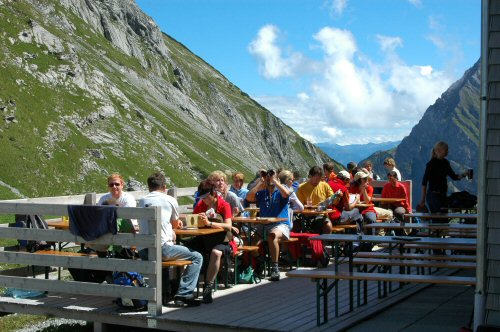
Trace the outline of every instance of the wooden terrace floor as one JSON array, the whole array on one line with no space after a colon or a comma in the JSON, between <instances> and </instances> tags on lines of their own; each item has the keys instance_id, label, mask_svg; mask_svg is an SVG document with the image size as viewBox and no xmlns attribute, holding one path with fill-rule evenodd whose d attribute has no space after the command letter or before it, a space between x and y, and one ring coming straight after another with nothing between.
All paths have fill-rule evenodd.
<instances>
[{"instance_id":1,"label":"wooden terrace floor","mask_svg":"<svg viewBox=\"0 0 500 332\"><path fill-rule=\"evenodd\" d=\"M341 281L339 289L339 310L342 316L334 318L333 291L331 293L329 304L329 323L316 327L316 308L315 283L306 279L286 278L283 271L280 282L271 282L264 280L259 285L238 285L226 290L218 290L214 295L214 303L192 308L180 308L163 307L163 315L158 318L155 328L170 331L259 331L336 331L343 330L392 305L423 289L426 285L406 285L403 289L392 292L387 298L377 299L377 283L369 282L369 299L367 305L357 308L352 312L348 313L348 281ZM49 294L41 299L16 299L0 296L0 311L39 314L90 321L139 327L147 327L148 320L145 312L120 312L110 298L103 297L73 296L66 294Z\"/></svg>"}]
</instances>

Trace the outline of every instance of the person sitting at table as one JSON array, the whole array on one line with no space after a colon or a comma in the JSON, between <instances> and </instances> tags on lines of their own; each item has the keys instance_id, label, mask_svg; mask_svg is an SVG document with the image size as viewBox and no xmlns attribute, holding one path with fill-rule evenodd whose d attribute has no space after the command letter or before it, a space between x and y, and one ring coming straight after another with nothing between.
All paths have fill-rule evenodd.
<instances>
[{"instance_id":1,"label":"person sitting at table","mask_svg":"<svg viewBox=\"0 0 500 332\"><path fill-rule=\"evenodd\" d=\"M400 172L396 167L396 163L394 159L389 157L387 157L384 161L383 166L384 164L384 166L388 172L393 171L395 171L397 175L397 179L398 181L402 181L402 177Z\"/></svg>"},{"instance_id":2,"label":"person sitting at table","mask_svg":"<svg viewBox=\"0 0 500 332\"><path fill-rule=\"evenodd\" d=\"M259 237L259 234L267 234L267 240L271 262L271 270L270 281L279 281L280 277L278 262L280 250L279 249L279 241L283 238L288 239L290 236L290 223L288 207L291 191L281 184L274 171L271 170L262 172L260 181L247 193L247 200L250 202L256 202L260 210L260 218L267 217L285 218L287 221L263 225L261 224L257 225L255 234Z\"/></svg>"},{"instance_id":3,"label":"person sitting at table","mask_svg":"<svg viewBox=\"0 0 500 332\"><path fill-rule=\"evenodd\" d=\"M376 212L373 206L372 198L374 189L369 183L369 174L367 170L362 170L357 172L354 177L354 181L351 185L349 189L350 194L359 194L360 203L366 204L371 206L363 208L361 213L363 217L363 224L370 223L375 223L377 218ZM363 228L360 224L360 232L363 232Z\"/></svg>"},{"instance_id":4,"label":"person sitting at table","mask_svg":"<svg viewBox=\"0 0 500 332\"><path fill-rule=\"evenodd\" d=\"M109 205L127 207L136 207L136 199L130 194L123 191L124 187L124 178L118 173L112 173L107 179L108 188L109 192L100 197L97 205ZM118 223L118 231L136 233L138 229L138 224L136 219L121 219L117 221ZM88 247L100 253L104 253L108 251L109 246L103 245L92 245ZM120 250L119 246L113 246L113 250Z\"/></svg>"},{"instance_id":5,"label":"person sitting at table","mask_svg":"<svg viewBox=\"0 0 500 332\"><path fill-rule=\"evenodd\" d=\"M178 306L190 306L199 305L199 302L195 300L194 289L196 288L202 264L203 264L203 258L201 254L184 246L175 244L176 237L173 228L182 228L182 221L179 220L179 209L177 201L174 197L166 194L166 179L164 175L158 172L148 177L147 181L149 192L146 196L139 200L139 207L144 207L157 206L161 207L161 254L163 260L189 260L193 264L185 266L176 295L174 297L174 304ZM139 222L139 234L149 234L149 221L140 219ZM148 260L148 248L139 250L139 254L142 259Z\"/></svg>"},{"instance_id":6,"label":"person sitting at table","mask_svg":"<svg viewBox=\"0 0 500 332\"><path fill-rule=\"evenodd\" d=\"M232 174L232 179L233 183L228 191L232 192L238 196L243 204L244 201L249 190L248 189L243 187L244 181L244 174L241 172L236 172Z\"/></svg>"},{"instance_id":7,"label":"person sitting at table","mask_svg":"<svg viewBox=\"0 0 500 332\"><path fill-rule=\"evenodd\" d=\"M241 199L233 192L229 191L228 183L227 182L227 177L225 173L221 171L214 171L208 176L208 180L212 182L215 186L217 192L221 195L224 200L230 204L232 210L232 214L235 216L242 212L244 208Z\"/></svg>"},{"instance_id":8,"label":"person sitting at table","mask_svg":"<svg viewBox=\"0 0 500 332\"><path fill-rule=\"evenodd\" d=\"M382 198L403 198L403 201L394 202L385 204L386 207L393 211L395 218L400 222L404 222L404 213L411 213L411 206L409 205L408 194L404 185L400 183L397 179L397 172L391 170L387 175L389 183L385 184L382 190Z\"/></svg>"},{"instance_id":9,"label":"person sitting at table","mask_svg":"<svg viewBox=\"0 0 500 332\"><path fill-rule=\"evenodd\" d=\"M437 142L432 150L431 160L426 165L425 172L422 181L422 194L419 206L424 208L426 200L430 213L440 213L442 208L446 206L447 194L447 177L449 176L452 180L456 181L466 177L468 173L456 174L451 167L449 161L445 158L448 154L448 144L443 141Z\"/></svg>"},{"instance_id":10,"label":"person sitting at table","mask_svg":"<svg viewBox=\"0 0 500 332\"><path fill-rule=\"evenodd\" d=\"M314 166L310 168L307 181L300 185L297 191L297 198L307 207L307 205L317 205L333 195L332 189L326 182L322 181L323 176L322 169L318 166ZM323 218L317 218L313 224L313 232L319 233L330 234L332 230L332 222L327 218L321 217Z\"/></svg>"},{"instance_id":11,"label":"person sitting at table","mask_svg":"<svg viewBox=\"0 0 500 332\"><path fill-rule=\"evenodd\" d=\"M198 191L200 199L193 211L194 214L198 214L201 219L203 224L207 227L222 229L226 231L197 237L190 242L191 247L205 253L210 252L210 256L207 269L206 276L207 281L204 288L202 303L213 303L212 291L214 286L214 281L219 270L221 259L224 256L227 261L232 253L231 247L229 243L232 239L232 232L238 233L238 229L232 226L232 214L231 207L217 191L216 187L212 181L206 179L199 184Z\"/></svg>"},{"instance_id":12,"label":"person sitting at table","mask_svg":"<svg viewBox=\"0 0 500 332\"><path fill-rule=\"evenodd\" d=\"M295 193L292 186L293 182L293 173L287 170L282 170L278 175L280 182L290 191L289 204L289 211L290 229L293 229L293 211L301 211L304 209L304 205L302 203L298 198Z\"/></svg>"},{"instance_id":13,"label":"person sitting at table","mask_svg":"<svg viewBox=\"0 0 500 332\"><path fill-rule=\"evenodd\" d=\"M324 180L325 181L327 182L331 180L337 176L334 170L335 164L332 162L328 162L323 164Z\"/></svg>"},{"instance_id":14,"label":"person sitting at table","mask_svg":"<svg viewBox=\"0 0 500 332\"><path fill-rule=\"evenodd\" d=\"M332 192L339 193L340 198L335 200L332 205L333 212L328 215L333 224L342 224L354 222L359 225L361 225L363 221L363 217L355 206L360 202L359 195L355 193L352 199L347 186L350 181L350 175L347 171L343 170L338 173L336 178L328 182L328 184L331 188Z\"/></svg>"}]
</instances>

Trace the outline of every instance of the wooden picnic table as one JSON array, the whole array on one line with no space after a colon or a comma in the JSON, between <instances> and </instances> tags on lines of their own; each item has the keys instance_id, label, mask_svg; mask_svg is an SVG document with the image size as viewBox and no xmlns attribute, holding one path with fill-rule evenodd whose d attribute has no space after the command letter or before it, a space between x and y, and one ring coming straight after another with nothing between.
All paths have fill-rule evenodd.
<instances>
[{"instance_id":1,"label":"wooden picnic table","mask_svg":"<svg viewBox=\"0 0 500 332\"><path fill-rule=\"evenodd\" d=\"M322 210L320 211L316 209L306 209L302 210L293 210L294 214L301 214L305 216L315 216L328 215L328 214L333 212L333 210L331 209Z\"/></svg>"},{"instance_id":2,"label":"wooden picnic table","mask_svg":"<svg viewBox=\"0 0 500 332\"><path fill-rule=\"evenodd\" d=\"M251 224L258 224L265 225L274 223L283 222L288 220L288 218L266 217L243 217L239 216L241 217L233 217L232 221L237 223L248 224L247 230L247 238L250 245L251 243L251 233L252 229Z\"/></svg>"},{"instance_id":3,"label":"wooden picnic table","mask_svg":"<svg viewBox=\"0 0 500 332\"><path fill-rule=\"evenodd\" d=\"M402 202L406 200L406 198L390 198L376 197L372 197L372 201L374 202L386 204L398 202Z\"/></svg>"},{"instance_id":4,"label":"wooden picnic table","mask_svg":"<svg viewBox=\"0 0 500 332\"><path fill-rule=\"evenodd\" d=\"M370 229L374 232L380 229L385 229L404 230L408 229L429 230L430 235L431 234L435 233L438 237L443 230L448 233L457 234L461 236L468 236L477 232L477 224L446 223L391 223L381 222L377 223L368 224L364 225L364 228L370 230Z\"/></svg>"},{"instance_id":5,"label":"wooden picnic table","mask_svg":"<svg viewBox=\"0 0 500 332\"><path fill-rule=\"evenodd\" d=\"M413 218L417 217L421 219L451 219L455 218L460 219L476 219L477 221L478 214L476 213L424 213L417 212L413 213L410 213L403 215L408 218Z\"/></svg>"},{"instance_id":6,"label":"wooden picnic table","mask_svg":"<svg viewBox=\"0 0 500 332\"><path fill-rule=\"evenodd\" d=\"M62 218L55 218L57 219L52 219L46 220L48 226L57 229L61 230L65 230L69 229L69 221L63 221Z\"/></svg>"},{"instance_id":7,"label":"wooden picnic table","mask_svg":"<svg viewBox=\"0 0 500 332\"><path fill-rule=\"evenodd\" d=\"M216 233L225 232L225 230L221 228L213 228L208 227L204 228L182 228L174 229L175 234L179 236L200 236L212 234Z\"/></svg>"},{"instance_id":8,"label":"wooden picnic table","mask_svg":"<svg viewBox=\"0 0 500 332\"><path fill-rule=\"evenodd\" d=\"M393 247L399 246L401 253L406 244L430 245L442 247L444 249L453 246L457 246L475 248L477 243L476 239L468 238L451 238L429 237L390 236L362 235L340 234L324 234L312 237L309 240L320 240L324 242L328 242L333 244L333 251L335 273L338 273L340 261L340 244L346 244L346 250L343 251L347 253L350 273L354 272L353 255L353 242L365 242L375 244L388 243L390 252ZM350 309L352 311L354 307L353 298L353 281L349 279L349 287ZM338 316L338 284L335 282L335 315Z\"/></svg>"}]
</instances>

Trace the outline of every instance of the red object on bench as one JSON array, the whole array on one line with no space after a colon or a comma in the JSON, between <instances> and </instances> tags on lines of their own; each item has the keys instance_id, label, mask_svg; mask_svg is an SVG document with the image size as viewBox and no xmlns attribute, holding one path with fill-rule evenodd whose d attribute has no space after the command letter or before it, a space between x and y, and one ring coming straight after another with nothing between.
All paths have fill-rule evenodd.
<instances>
[{"instance_id":1,"label":"red object on bench","mask_svg":"<svg viewBox=\"0 0 500 332\"><path fill-rule=\"evenodd\" d=\"M299 238L298 242L290 243L289 246L289 250L291 254L293 259L302 258L304 252L301 250L301 246L305 246L306 248L310 248L312 252L312 259L317 260L323 257L323 245L322 241L318 240L309 240L309 238L314 236L318 236L320 234L310 233L300 233L290 232L290 237Z\"/></svg>"}]
</instances>

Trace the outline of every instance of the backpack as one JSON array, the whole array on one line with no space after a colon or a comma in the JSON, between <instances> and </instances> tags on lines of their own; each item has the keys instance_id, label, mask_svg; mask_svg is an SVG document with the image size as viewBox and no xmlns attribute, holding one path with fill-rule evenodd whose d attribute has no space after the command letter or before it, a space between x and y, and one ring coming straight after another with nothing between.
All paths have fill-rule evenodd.
<instances>
[{"instance_id":1,"label":"backpack","mask_svg":"<svg viewBox=\"0 0 500 332\"><path fill-rule=\"evenodd\" d=\"M15 227L23 228L42 229L48 229L47 222L43 218L38 215L15 215ZM31 240L22 240L18 240L19 247L24 248L29 252L35 252L35 251L49 248L55 244L53 242L49 243L45 241Z\"/></svg>"},{"instance_id":2,"label":"backpack","mask_svg":"<svg viewBox=\"0 0 500 332\"><path fill-rule=\"evenodd\" d=\"M459 208L473 208L477 203L477 196L469 193L470 192L464 191L460 191L462 192L455 192L451 194L451 195L447 197L448 203L448 207Z\"/></svg>"},{"instance_id":3,"label":"backpack","mask_svg":"<svg viewBox=\"0 0 500 332\"><path fill-rule=\"evenodd\" d=\"M147 283L145 282L142 274L135 272L114 272L112 278L113 276L113 283L117 285L129 286L142 287L148 287ZM143 310L147 308L148 301L144 300L124 298L117 298L114 302L119 306L123 308L131 309L137 311Z\"/></svg>"}]
</instances>

